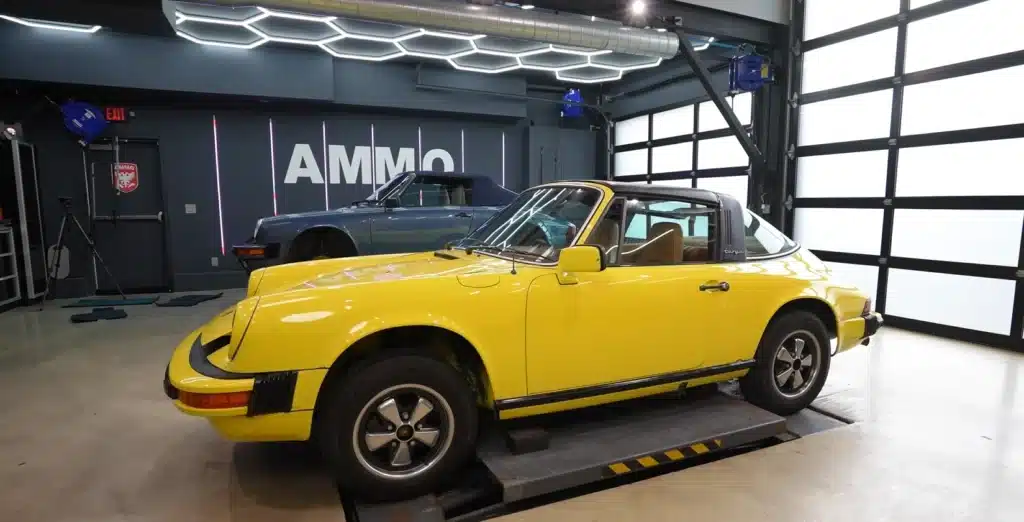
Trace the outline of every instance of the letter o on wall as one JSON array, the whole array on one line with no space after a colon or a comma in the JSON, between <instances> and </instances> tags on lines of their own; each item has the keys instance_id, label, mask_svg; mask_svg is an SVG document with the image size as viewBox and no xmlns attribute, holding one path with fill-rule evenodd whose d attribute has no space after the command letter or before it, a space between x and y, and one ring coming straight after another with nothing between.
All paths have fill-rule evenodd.
<instances>
[{"instance_id":1,"label":"letter o on wall","mask_svg":"<svg viewBox=\"0 0 1024 522\"><path fill-rule=\"evenodd\" d=\"M424 156L422 162L422 168L425 170L436 170L433 165L435 160L440 159L442 162L442 172L455 172L454 160L450 153L443 149L430 149Z\"/></svg>"}]
</instances>

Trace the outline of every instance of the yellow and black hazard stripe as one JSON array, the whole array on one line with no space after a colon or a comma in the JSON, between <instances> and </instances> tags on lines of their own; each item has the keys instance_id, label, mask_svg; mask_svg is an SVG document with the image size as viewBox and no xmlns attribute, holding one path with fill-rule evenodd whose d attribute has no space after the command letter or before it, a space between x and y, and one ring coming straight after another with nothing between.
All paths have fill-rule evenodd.
<instances>
[{"instance_id":1,"label":"yellow and black hazard stripe","mask_svg":"<svg viewBox=\"0 0 1024 522\"><path fill-rule=\"evenodd\" d=\"M619 476L633 472L651 468L664 464L680 461L684 459L691 458L723 448L722 439L714 439L653 453L639 457L609 464L602 470L605 477Z\"/></svg>"}]
</instances>

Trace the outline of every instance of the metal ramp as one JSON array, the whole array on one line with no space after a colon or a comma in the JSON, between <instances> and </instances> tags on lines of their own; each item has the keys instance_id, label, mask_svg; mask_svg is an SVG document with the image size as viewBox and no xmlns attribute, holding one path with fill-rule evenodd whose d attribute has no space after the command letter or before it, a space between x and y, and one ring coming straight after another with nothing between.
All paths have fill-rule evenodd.
<instances>
[{"instance_id":1,"label":"metal ramp","mask_svg":"<svg viewBox=\"0 0 1024 522\"><path fill-rule=\"evenodd\" d=\"M501 429L492 429L483 434L477 454L484 475L490 479L489 489L481 487L478 478L469 490L459 490L399 503L353 506L354 518L361 522L391 521L395 520L440 522L453 519L447 513L451 505L486 496L491 504L477 511L498 513L501 506L569 490L669 464L680 463L784 435L787 430L785 419L738 399L715 393L709 397L693 400L660 397L571 412L542 420L549 439L547 449L516 455L509 451L506 432ZM486 514L475 515L459 512L458 520L488 518Z\"/></svg>"}]
</instances>

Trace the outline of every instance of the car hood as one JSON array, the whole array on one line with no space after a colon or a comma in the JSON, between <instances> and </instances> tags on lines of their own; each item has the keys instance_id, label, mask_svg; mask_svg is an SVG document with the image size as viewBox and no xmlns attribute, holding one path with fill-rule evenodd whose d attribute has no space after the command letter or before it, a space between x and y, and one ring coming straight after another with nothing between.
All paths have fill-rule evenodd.
<instances>
[{"instance_id":1,"label":"car hood","mask_svg":"<svg viewBox=\"0 0 1024 522\"><path fill-rule=\"evenodd\" d=\"M344 269L337 272L310 279L295 287L295 289L333 287L414 279L425 279L443 277L455 277L465 286L490 286L498 282L500 273L508 273L509 263L504 260L476 254L468 255L462 250L444 250L444 251L420 253L388 258L376 264L358 266Z\"/></svg>"}]
</instances>

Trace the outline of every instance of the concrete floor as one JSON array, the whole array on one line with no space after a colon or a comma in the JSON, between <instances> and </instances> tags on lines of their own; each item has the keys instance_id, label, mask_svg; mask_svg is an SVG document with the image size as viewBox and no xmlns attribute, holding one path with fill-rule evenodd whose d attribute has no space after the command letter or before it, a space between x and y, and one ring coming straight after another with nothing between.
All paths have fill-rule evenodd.
<instances>
[{"instance_id":1,"label":"concrete floor","mask_svg":"<svg viewBox=\"0 0 1024 522\"><path fill-rule=\"evenodd\" d=\"M220 440L205 422L180 415L164 398L160 383L169 352L182 336L242 295L240 290L192 308L126 307L130 318L71 326L66 317L82 311L50 307L44 312L20 308L0 315L0 519L27 522L243 521L286 520L299 522L344 521L335 491L304 445L233 445ZM1024 521L1024 399L1024 356L885 328L872 345L838 357L818 406L858 423L752 453L504 517L503 521L737 520L786 521Z\"/></svg>"}]
</instances>

